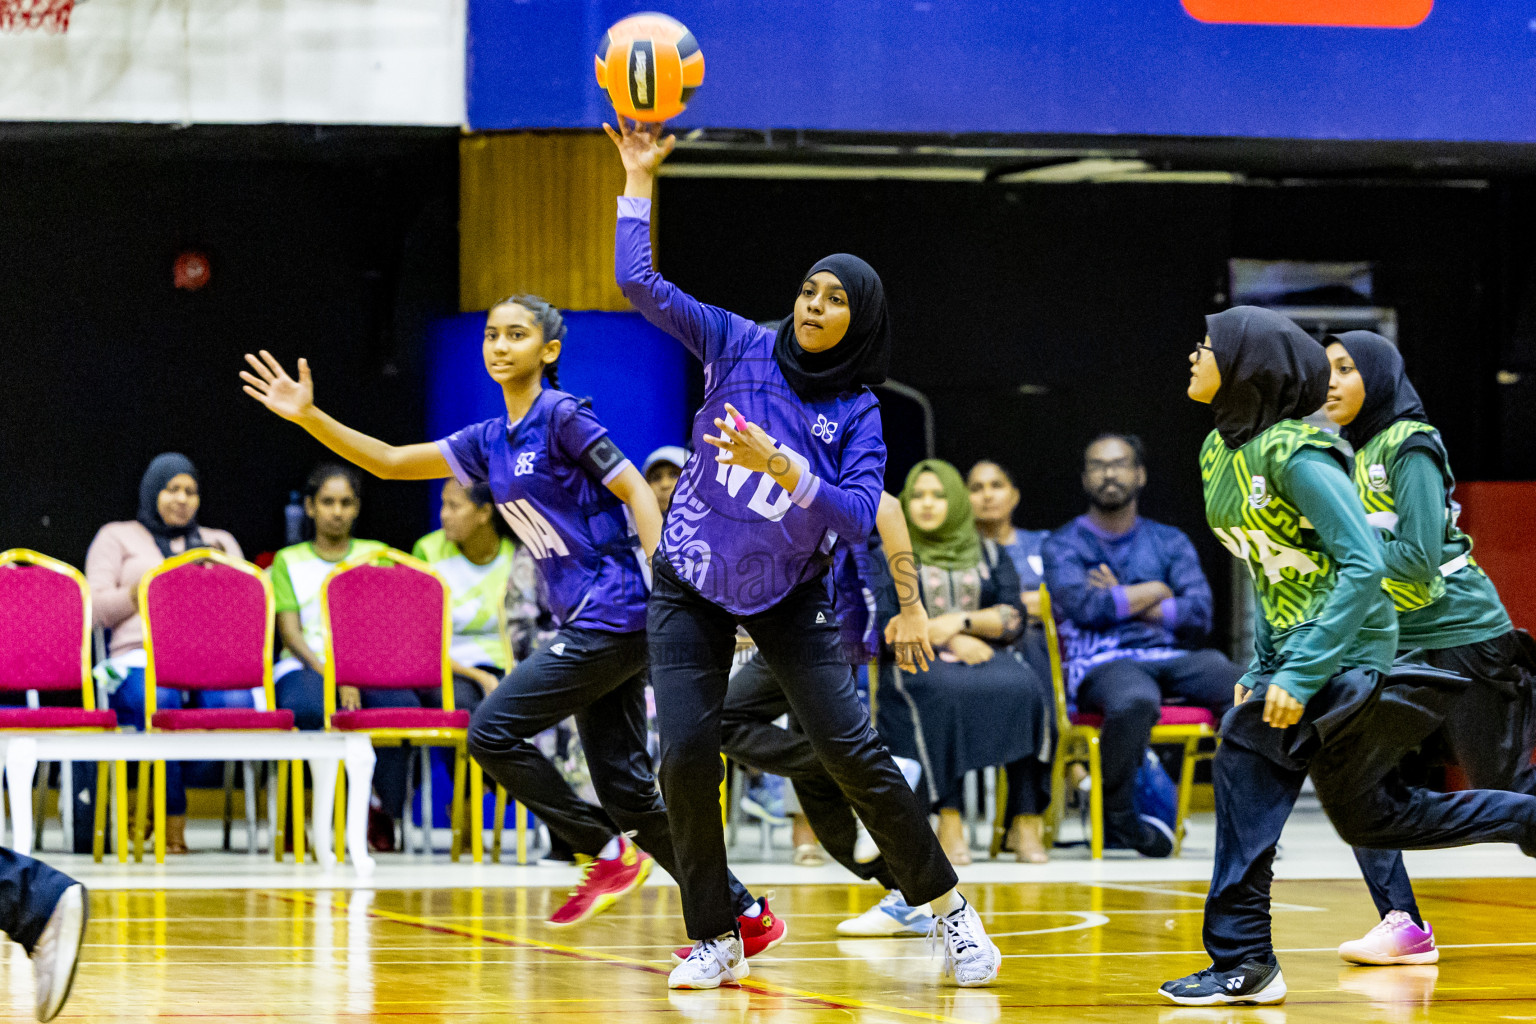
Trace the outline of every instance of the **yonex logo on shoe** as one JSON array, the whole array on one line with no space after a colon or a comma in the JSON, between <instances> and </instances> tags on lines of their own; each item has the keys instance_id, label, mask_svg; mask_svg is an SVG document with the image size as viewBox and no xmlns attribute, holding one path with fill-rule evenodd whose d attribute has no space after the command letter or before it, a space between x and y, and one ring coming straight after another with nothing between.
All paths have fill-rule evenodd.
<instances>
[{"instance_id":1,"label":"yonex logo on shoe","mask_svg":"<svg viewBox=\"0 0 1536 1024\"><path fill-rule=\"evenodd\" d=\"M1238 977L1229 978L1226 983L1226 987L1230 990L1235 991L1239 989L1243 984L1243 980L1240 976Z\"/></svg>"}]
</instances>

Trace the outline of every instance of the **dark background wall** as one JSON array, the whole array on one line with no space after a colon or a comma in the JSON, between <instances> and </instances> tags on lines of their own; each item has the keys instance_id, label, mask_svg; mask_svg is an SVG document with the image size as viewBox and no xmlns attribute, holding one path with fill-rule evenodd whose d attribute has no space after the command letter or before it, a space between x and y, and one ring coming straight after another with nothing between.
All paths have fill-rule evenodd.
<instances>
[{"instance_id":1,"label":"dark background wall","mask_svg":"<svg viewBox=\"0 0 1536 1024\"><path fill-rule=\"evenodd\" d=\"M457 294L457 133L450 130L197 129L174 134L72 128L0 147L0 453L0 547L29 546L80 565L95 530L105 521L134 517L139 477L153 454L174 449L189 455L203 475L202 523L232 531L250 556L282 545L282 507L324 451L301 430L272 416L239 390L242 353L266 346L291 367L302 353L314 367L320 404L344 421L397 443L423 439L422 347L428 320L453 310ZM428 485L369 483L358 532L407 547L427 524ZM182 248L202 250L212 259L211 284L195 294L173 289L171 263Z\"/></svg>"},{"instance_id":2,"label":"dark background wall","mask_svg":"<svg viewBox=\"0 0 1536 1024\"><path fill-rule=\"evenodd\" d=\"M665 178L659 216L668 275L700 298L757 319L787 315L799 273L829 251L848 250L868 258L884 278L897 332L893 377L927 392L936 406L938 454L964 468L984 456L1014 467L1024 495L1018 521L1036 529L1057 526L1084 509L1078 477L1083 443L1104 429L1139 433L1147 444L1151 479L1143 501L1144 514L1174 523L1193 536L1222 605L1230 588L1230 561L1204 529L1195 453L1211 425L1207 410L1186 399L1187 355L1203 332L1202 315L1224 307L1228 257L1377 261L1375 301L1398 309L1401 345L1433 420L1442 428L1462 479L1496 478L1504 474L1498 359L1520 298L1505 283L1529 258L1508 240L1521 235L1507 188L1400 184L1213 185L1157 184L999 186L887 181L827 182ZM887 429L893 448L887 486L897 489L917 453L910 448L911 429Z\"/></svg>"}]
</instances>

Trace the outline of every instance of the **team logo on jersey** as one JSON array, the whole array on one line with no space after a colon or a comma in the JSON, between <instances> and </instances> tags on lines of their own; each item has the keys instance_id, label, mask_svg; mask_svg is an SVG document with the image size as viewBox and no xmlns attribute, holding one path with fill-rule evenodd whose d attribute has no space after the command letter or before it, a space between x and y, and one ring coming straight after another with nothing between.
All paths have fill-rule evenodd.
<instances>
[{"instance_id":1,"label":"team logo on jersey","mask_svg":"<svg viewBox=\"0 0 1536 1024\"><path fill-rule=\"evenodd\" d=\"M550 647L551 653L556 656L563 655L566 645L564 642L558 642Z\"/></svg>"},{"instance_id":2,"label":"team logo on jersey","mask_svg":"<svg viewBox=\"0 0 1536 1024\"><path fill-rule=\"evenodd\" d=\"M519 477L532 474L534 470L533 464L535 456L535 452L524 452L517 455L514 468L514 476Z\"/></svg>"},{"instance_id":3,"label":"team logo on jersey","mask_svg":"<svg viewBox=\"0 0 1536 1024\"><path fill-rule=\"evenodd\" d=\"M1387 473L1383 464L1376 463L1369 466L1367 471L1369 488L1373 491L1384 492L1388 490L1388 480Z\"/></svg>"},{"instance_id":4,"label":"team logo on jersey","mask_svg":"<svg viewBox=\"0 0 1536 1024\"><path fill-rule=\"evenodd\" d=\"M1255 509L1263 509L1270 503L1271 497L1267 492L1267 486L1264 476L1254 475L1251 479L1251 489L1247 500L1250 506Z\"/></svg>"},{"instance_id":5,"label":"team logo on jersey","mask_svg":"<svg viewBox=\"0 0 1536 1024\"><path fill-rule=\"evenodd\" d=\"M825 415L818 415L816 423L812 426L812 434L825 443L830 443L838 430L839 422L829 421Z\"/></svg>"}]
</instances>

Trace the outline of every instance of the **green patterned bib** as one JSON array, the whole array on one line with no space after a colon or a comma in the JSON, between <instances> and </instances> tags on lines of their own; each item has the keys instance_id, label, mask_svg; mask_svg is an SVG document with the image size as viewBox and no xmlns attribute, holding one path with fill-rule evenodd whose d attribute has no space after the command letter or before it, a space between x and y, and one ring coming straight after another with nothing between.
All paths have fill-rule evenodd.
<instances>
[{"instance_id":1,"label":"green patterned bib","mask_svg":"<svg viewBox=\"0 0 1536 1024\"><path fill-rule=\"evenodd\" d=\"M1395 535L1398 519L1391 481L1391 471L1406 440L1417 434L1430 434L1437 449L1443 452L1437 431L1427 423L1414 420L1398 420L1372 438L1357 454L1353 474L1354 483L1372 525L1390 535ZM1444 577L1438 577L1427 584L1384 579L1381 586L1391 597L1398 612L1410 612L1427 607L1442 598L1447 592ZM1441 457L1442 474L1446 477L1447 499L1445 544L1467 556L1471 548L1471 539L1456 527L1455 507L1449 500L1450 488L1454 485L1448 466ZM1464 564L1474 564L1468 556Z\"/></svg>"},{"instance_id":2,"label":"green patterned bib","mask_svg":"<svg viewBox=\"0 0 1536 1024\"><path fill-rule=\"evenodd\" d=\"M1202 448L1200 461L1208 524L1221 544L1244 564L1254 582L1263 616L1276 636L1316 619L1336 582L1337 569L1307 519L1274 488L1288 459L1303 448L1338 449L1341 443L1335 436L1297 420L1282 420L1235 451L1227 448L1215 430L1208 436Z\"/></svg>"}]
</instances>

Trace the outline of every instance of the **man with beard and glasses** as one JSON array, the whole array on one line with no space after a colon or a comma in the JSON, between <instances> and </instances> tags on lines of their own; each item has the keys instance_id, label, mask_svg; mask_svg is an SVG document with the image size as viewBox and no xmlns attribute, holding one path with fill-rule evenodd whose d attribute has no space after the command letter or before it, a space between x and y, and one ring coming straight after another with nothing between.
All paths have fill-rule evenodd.
<instances>
[{"instance_id":1,"label":"man with beard and glasses","mask_svg":"<svg viewBox=\"0 0 1536 1024\"><path fill-rule=\"evenodd\" d=\"M1138 498L1147 481L1142 444L1134 435L1103 434L1087 446L1082 479L1090 510L1052 533L1042 545L1044 576L1060 623L1069 699L1080 712L1102 715L1101 749L1107 845L1130 847L1147 856L1168 856L1174 843L1171 830L1161 820L1137 814L1133 797L1135 776L1146 755L1150 734L1165 703L1209 708L1218 719L1231 704L1233 688L1243 671L1217 650L1199 648L1212 624L1212 594L1191 541L1179 529L1138 516Z\"/></svg>"}]
</instances>

